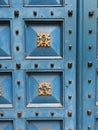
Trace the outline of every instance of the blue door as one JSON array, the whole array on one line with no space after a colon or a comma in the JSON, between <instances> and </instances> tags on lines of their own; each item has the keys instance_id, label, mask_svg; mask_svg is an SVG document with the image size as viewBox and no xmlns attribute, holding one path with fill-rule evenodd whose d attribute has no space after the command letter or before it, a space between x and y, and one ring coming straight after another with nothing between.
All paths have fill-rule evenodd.
<instances>
[{"instance_id":1,"label":"blue door","mask_svg":"<svg viewBox=\"0 0 98 130\"><path fill-rule=\"evenodd\" d=\"M78 103L79 101L78 108L78 113L81 113L78 115L78 119L77 124L79 124L78 127L79 130L98 130L98 0L90 1L86 1L84 0L79 2L78 11L78 33L78 57L78 74L77 81L78 86L77 90L78 94ZM81 124L78 123L81 122Z\"/></svg>"},{"instance_id":2,"label":"blue door","mask_svg":"<svg viewBox=\"0 0 98 130\"><path fill-rule=\"evenodd\" d=\"M69 0L5 0L0 0L0 130L76 130L76 1Z\"/></svg>"}]
</instances>

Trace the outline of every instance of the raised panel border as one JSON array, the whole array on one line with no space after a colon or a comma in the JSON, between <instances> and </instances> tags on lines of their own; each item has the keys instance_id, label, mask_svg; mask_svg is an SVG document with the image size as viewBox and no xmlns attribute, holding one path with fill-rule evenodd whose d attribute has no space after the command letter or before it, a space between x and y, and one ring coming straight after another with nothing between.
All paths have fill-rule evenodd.
<instances>
[{"instance_id":1,"label":"raised panel border","mask_svg":"<svg viewBox=\"0 0 98 130\"><path fill-rule=\"evenodd\" d=\"M47 108L45 107L50 108L56 108L54 107L63 108L65 106L64 102L65 98L63 98L64 96L65 91L64 93L65 89L64 88L64 71L62 70L46 70L48 71L44 70L40 70L36 72L37 71L31 71L27 70L29 71L25 71L26 77L25 75L26 80L25 81L27 81L28 75L28 73L45 73L43 72L47 73L50 72L50 73L54 72L52 73L60 73L61 75L60 79L62 76L62 89L60 88L62 92L61 96L60 94L60 98L61 98L59 103L49 103L43 104L39 103L41 104L36 103L32 104L34 103L29 103L28 105L27 98L25 98L25 104L26 108L37 108L35 107L43 108ZM27 91L26 87L27 85L28 87L27 82L25 82L25 97L27 97Z\"/></svg>"}]
</instances>

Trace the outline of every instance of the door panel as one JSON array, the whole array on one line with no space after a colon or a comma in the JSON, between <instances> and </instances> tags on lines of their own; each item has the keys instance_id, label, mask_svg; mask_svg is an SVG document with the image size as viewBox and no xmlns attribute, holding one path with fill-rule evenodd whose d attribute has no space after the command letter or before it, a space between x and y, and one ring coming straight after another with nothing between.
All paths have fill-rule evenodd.
<instances>
[{"instance_id":1,"label":"door panel","mask_svg":"<svg viewBox=\"0 0 98 130\"><path fill-rule=\"evenodd\" d=\"M10 30L11 32L10 27L10 21L7 20L3 21L5 20L1 20L0 23L0 59L2 59L7 58L7 59L11 57L11 33Z\"/></svg>"},{"instance_id":2,"label":"door panel","mask_svg":"<svg viewBox=\"0 0 98 130\"><path fill-rule=\"evenodd\" d=\"M41 0L40 2L32 0L33 1L27 0L22 1L16 0L10 0L10 6L8 7L4 6L9 4L9 1L5 1L5 5L1 3L2 7L0 10L1 13L0 18L0 53L0 116L0 125L5 127L3 129L12 130L10 129L21 130L32 130L30 129L39 130L72 130L70 129L76 130L76 1L65 1L55 0L45 1Z\"/></svg>"},{"instance_id":3,"label":"door panel","mask_svg":"<svg viewBox=\"0 0 98 130\"><path fill-rule=\"evenodd\" d=\"M26 91L27 93L27 107L64 107L62 106L63 104L63 94L64 90L63 83L63 76L62 72L39 72L33 73L35 72L29 72L28 74L27 72L27 77L26 82L27 80L27 86L28 86Z\"/></svg>"},{"instance_id":4,"label":"door panel","mask_svg":"<svg viewBox=\"0 0 98 130\"><path fill-rule=\"evenodd\" d=\"M9 0L1 0L0 3L0 5L9 5Z\"/></svg>"},{"instance_id":5,"label":"door panel","mask_svg":"<svg viewBox=\"0 0 98 130\"><path fill-rule=\"evenodd\" d=\"M10 72L0 72L0 108L9 107L11 107L13 102L13 90L12 85L13 87L12 80L13 80L12 73Z\"/></svg>"},{"instance_id":6,"label":"door panel","mask_svg":"<svg viewBox=\"0 0 98 130\"><path fill-rule=\"evenodd\" d=\"M25 46L26 50L26 56L27 54L26 58L28 59L39 58L37 59L42 58L40 59L45 58L49 58L47 59L52 58L52 59L55 58L62 58L63 50L63 21L51 20L45 21L47 20L41 21L39 18L38 21L25 21L25 34L26 48ZM33 44L32 42L33 40Z\"/></svg>"},{"instance_id":7,"label":"door panel","mask_svg":"<svg viewBox=\"0 0 98 130\"><path fill-rule=\"evenodd\" d=\"M97 34L98 26L98 15L97 0L93 1L87 2L89 1L83 1L83 5L81 2L80 8L81 6L81 10L80 17L78 18L83 18L83 21L80 21L80 26L82 25L80 32L80 39L82 39L81 43L79 40L80 45L78 46L81 47L80 52L79 52L82 56L79 61L81 62L81 67L78 69L82 70L80 78L81 78L81 82L80 86L82 86L81 90L80 91L82 97L82 101L83 105L81 105L82 113L81 111L81 116L83 119L81 120L82 124L81 128L79 129L83 130L87 129L96 130L98 129L97 121L98 115L98 108L97 104L98 96L97 90L98 92L98 72L97 74L98 64L97 54L98 52L98 32Z\"/></svg>"},{"instance_id":8,"label":"door panel","mask_svg":"<svg viewBox=\"0 0 98 130\"><path fill-rule=\"evenodd\" d=\"M35 4L35 6L38 5L38 6L43 5L41 6L46 5L44 6L51 5L51 6L54 5L61 5L63 2L63 0L48 0L50 1L46 0L47 1L41 0L37 0L39 1L33 0L24 0L24 5L34 6Z\"/></svg>"},{"instance_id":9,"label":"door panel","mask_svg":"<svg viewBox=\"0 0 98 130\"><path fill-rule=\"evenodd\" d=\"M58 121L52 120L53 121L49 120L45 121L47 120L42 120L34 121L30 120L28 121L27 122L27 129L30 130L34 129L35 130L39 129L44 130L48 129L47 130L51 129L51 130L55 129L58 130L62 130L63 128L62 122L63 124L62 120L56 120Z\"/></svg>"},{"instance_id":10,"label":"door panel","mask_svg":"<svg viewBox=\"0 0 98 130\"><path fill-rule=\"evenodd\" d=\"M0 120L0 128L2 128L2 130L13 130L13 121L2 120L1 122Z\"/></svg>"}]
</instances>

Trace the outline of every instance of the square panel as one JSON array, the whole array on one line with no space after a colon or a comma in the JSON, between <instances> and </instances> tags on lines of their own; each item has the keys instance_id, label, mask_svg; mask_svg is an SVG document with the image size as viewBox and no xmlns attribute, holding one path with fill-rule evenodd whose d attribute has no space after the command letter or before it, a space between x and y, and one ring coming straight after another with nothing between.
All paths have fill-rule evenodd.
<instances>
[{"instance_id":1,"label":"square panel","mask_svg":"<svg viewBox=\"0 0 98 130\"><path fill-rule=\"evenodd\" d=\"M14 130L13 125L13 121L7 120L0 120L0 130Z\"/></svg>"},{"instance_id":2,"label":"square panel","mask_svg":"<svg viewBox=\"0 0 98 130\"><path fill-rule=\"evenodd\" d=\"M52 6L57 5L55 6L62 5L63 4L63 0L24 0L24 5L33 6L37 6L35 5L39 6L41 5L45 6L43 5L47 6L52 5L50 6L54 5Z\"/></svg>"},{"instance_id":3,"label":"square panel","mask_svg":"<svg viewBox=\"0 0 98 130\"><path fill-rule=\"evenodd\" d=\"M25 45L26 55L26 59L41 58L48 59L46 58L50 59L49 58L51 59L56 58L62 58L63 54L63 22L61 21L25 21Z\"/></svg>"},{"instance_id":4,"label":"square panel","mask_svg":"<svg viewBox=\"0 0 98 130\"><path fill-rule=\"evenodd\" d=\"M0 108L5 107L12 107L12 106L13 98L12 100L13 95L12 84L12 73L10 72L0 72Z\"/></svg>"},{"instance_id":5,"label":"square panel","mask_svg":"<svg viewBox=\"0 0 98 130\"><path fill-rule=\"evenodd\" d=\"M2 21L1 19L0 24L0 59L6 59L7 57L7 59L11 57L11 38L10 25L10 21Z\"/></svg>"},{"instance_id":6,"label":"square panel","mask_svg":"<svg viewBox=\"0 0 98 130\"><path fill-rule=\"evenodd\" d=\"M31 120L27 121L27 130L63 130L63 121L61 120Z\"/></svg>"},{"instance_id":7,"label":"square panel","mask_svg":"<svg viewBox=\"0 0 98 130\"><path fill-rule=\"evenodd\" d=\"M26 87L26 92L27 102L26 100L27 107L62 107L63 103L63 73L61 72L27 72L26 77L26 82L27 80Z\"/></svg>"},{"instance_id":8,"label":"square panel","mask_svg":"<svg viewBox=\"0 0 98 130\"><path fill-rule=\"evenodd\" d=\"M0 0L0 6L4 6L2 5L6 6L4 5L9 5L9 0Z\"/></svg>"}]
</instances>

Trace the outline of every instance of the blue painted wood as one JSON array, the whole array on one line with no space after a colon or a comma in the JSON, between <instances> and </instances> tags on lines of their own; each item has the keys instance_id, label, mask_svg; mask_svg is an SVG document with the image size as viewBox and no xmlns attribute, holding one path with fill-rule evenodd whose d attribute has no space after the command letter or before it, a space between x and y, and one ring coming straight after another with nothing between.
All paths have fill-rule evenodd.
<instances>
[{"instance_id":1,"label":"blue painted wood","mask_svg":"<svg viewBox=\"0 0 98 130\"><path fill-rule=\"evenodd\" d=\"M64 103L63 98L64 93L63 90L64 92L63 83L63 73L61 72L55 72L51 71L53 72L43 72L45 73L39 72L37 72L33 73L35 72L30 73L32 72L27 73L27 76L26 81L27 81L29 82L25 85L29 87L27 89L26 87L27 103L27 107L39 107L37 106L42 107L63 107ZM51 91L51 95L43 96L39 95L38 92L38 87L39 83L43 83L44 81L47 82L51 83L51 87L52 87Z\"/></svg>"},{"instance_id":2,"label":"blue painted wood","mask_svg":"<svg viewBox=\"0 0 98 130\"><path fill-rule=\"evenodd\" d=\"M24 0L24 5L32 6L39 5L39 6L42 5L42 6L45 5L45 6L49 5L53 6L51 5L62 5L63 1L64 0L48 0L50 1L46 0L47 1L41 0L37 0L39 1L33 0Z\"/></svg>"},{"instance_id":3,"label":"blue painted wood","mask_svg":"<svg viewBox=\"0 0 98 130\"><path fill-rule=\"evenodd\" d=\"M2 95L0 98L0 128L2 127L3 130L9 130L14 129L20 130L18 129L29 130L33 129L48 130L52 129L55 130L66 130L71 129L76 130L76 48L77 50L76 43L76 1L53 0L47 1L46 0L43 6L43 0L37 3L33 0L32 1L28 0L8 0L10 1L5 0L4 3L0 2L0 49L0 81L2 88ZM37 48L36 43L37 38L35 34L40 31L43 32L49 32L51 36L51 48L43 47ZM38 96L38 82L51 82L52 87L50 96ZM73 10L73 14L72 17L68 15L68 10ZM19 16L15 16L15 10L19 12ZM72 62L72 68L68 67L68 63ZM7 101L2 100L3 96ZM72 116L70 115L70 111L72 111ZM38 12L36 16L34 12ZM71 34L69 30L73 30ZM73 47L70 49L71 45Z\"/></svg>"},{"instance_id":4,"label":"blue painted wood","mask_svg":"<svg viewBox=\"0 0 98 130\"><path fill-rule=\"evenodd\" d=\"M0 2L0 6L3 5L3 6L8 5L9 5L9 0L1 0Z\"/></svg>"},{"instance_id":5,"label":"blue painted wood","mask_svg":"<svg viewBox=\"0 0 98 130\"><path fill-rule=\"evenodd\" d=\"M0 38L0 58L4 57L9 58L11 58L11 43L10 45L11 41L10 26L10 21L2 21L1 19L0 24L0 35L1 33Z\"/></svg>"},{"instance_id":6,"label":"blue painted wood","mask_svg":"<svg viewBox=\"0 0 98 130\"><path fill-rule=\"evenodd\" d=\"M26 46L25 44L26 57L27 59L36 58L36 60L38 56L38 59L43 58L50 58L48 57L53 58L53 57L57 58L62 58L63 53L62 49L63 45L62 46L63 40L63 20L59 21L51 20L53 21L49 20L51 21L48 20L44 21L39 20L41 21L33 21L33 23L30 19L30 21L26 21L25 26L25 40ZM37 47L37 39L36 41L37 33L40 32L47 32L47 29L50 35L51 41L51 46L49 47ZM33 43L31 42L34 41Z\"/></svg>"},{"instance_id":7,"label":"blue painted wood","mask_svg":"<svg viewBox=\"0 0 98 130\"><path fill-rule=\"evenodd\" d=\"M4 120L1 121L0 122L0 126L2 129L11 130L13 129L13 122L11 121L6 121L8 120L2 121Z\"/></svg>"},{"instance_id":8,"label":"blue painted wood","mask_svg":"<svg viewBox=\"0 0 98 130\"><path fill-rule=\"evenodd\" d=\"M81 126L78 125L78 129L80 127L81 130L89 129L96 130L98 129L97 118L98 120L98 102L97 97L98 99L98 92L97 94L98 88L98 84L97 86L98 80L98 75L97 71L98 65L98 60L97 56L98 50L97 48L98 44L97 38L98 39L97 33L98 27L97 29L98 20L97 22L98 16L98 9L97 5L98 1L96 0L94 1L89 1L91 2L85 1L83 1L79 3L80 7L79 12L79 33L79 54L78 61L80 65L79 69L83 71L81 72L80 70L80 77L81 81L79 84L80 91L81 97L80 107L79 109L81 113L80 114L78 117L79 117L81 122ZM94 12L94 15L92 16L89 15L90 10ZM90 115L87 110L91 110L92 112ZM88 63L89 63L92 62L92 66L89 66ZM90 30L92 30L92 33L90 33ZM89 96L90 95L92 96Z\"/></svg>"}]
</instances>

